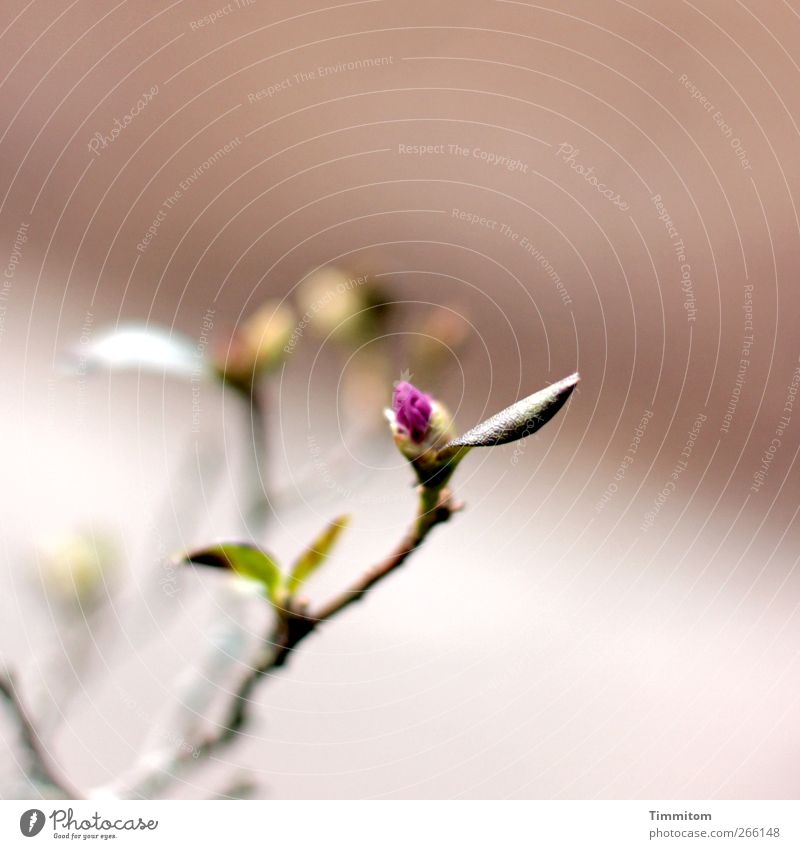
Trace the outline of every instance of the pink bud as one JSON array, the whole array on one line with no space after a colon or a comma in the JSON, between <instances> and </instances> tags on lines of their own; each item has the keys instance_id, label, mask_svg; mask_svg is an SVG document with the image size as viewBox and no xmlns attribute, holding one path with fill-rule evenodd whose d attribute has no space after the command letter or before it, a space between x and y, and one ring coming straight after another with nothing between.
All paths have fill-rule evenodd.
<instances>
[{"instance_id":1,"label":"pink bud","mask_svg":"<svg viewBox=\"0 0 800 849\"><path fill-rule=\"evenodd\" d=\"M393 397L393 409L397 424L406 431L414 443L419 444L423 442L428 432L433 408L432 404L433 398L406 381L402 381L396 384Z\"/></svg>"}]
</instances>

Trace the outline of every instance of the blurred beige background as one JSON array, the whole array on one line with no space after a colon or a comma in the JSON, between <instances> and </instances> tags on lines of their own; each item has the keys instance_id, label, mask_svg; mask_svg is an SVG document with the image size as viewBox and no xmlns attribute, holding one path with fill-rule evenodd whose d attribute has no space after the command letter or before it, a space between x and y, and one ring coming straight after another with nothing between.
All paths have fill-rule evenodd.
<instances>
[{"instance_id":1,"label":"blurred beige background","mask_svg":"<svg viewBox=\"0 0 800 849\"><path fill-rule=\"evenodd\" d=\"M58 356L118 322L148 320L199 338L209 309L219 338L268 296L289 297L309 270L325 265L371 270L394 307L399 337L373 341L391 358L393 380L408 364L395 352L437 304L471 323L470 339L431 383L418 369L412 379L449 403L462 427L577 368L583 381L564 414L529 442L469 457L455 482L468 507L375 595L309 640L286 670L258 688L249 735L217 762L173 784L170 796L210 797L243 780L268 797L795 798L800 790L798 558L798 289L800 161L800 7L794 2L352 2L28 2L7 0L0 24L0 223L3 237L0 342L3 363L2 658L12 665L60 767L85 789L114 780L154 740L174 740L186 680L213 650L221 627L257 634L264 611L211 578L169 574L168 554L218 537L247 536L236 494L247 430L236 398L204 386L200 433L192 432L190 386L154 375L64 376ZM288 560L326 520L346 510L355 520L335 560L309 591L321 598L386 550L414 510L410 478L385 437L363 437L382 412L355 410L341 386L360 360L308 331L272 388L270 467L280 498L264 544ZM42 593L35 543L74 526L112 535L120 551L103 620L66 633L60 611ZM3 795L27 794L14 758L5 758ZM3 745L14 752L13 726L5 723Z\"/></svg>"}]
</instances>

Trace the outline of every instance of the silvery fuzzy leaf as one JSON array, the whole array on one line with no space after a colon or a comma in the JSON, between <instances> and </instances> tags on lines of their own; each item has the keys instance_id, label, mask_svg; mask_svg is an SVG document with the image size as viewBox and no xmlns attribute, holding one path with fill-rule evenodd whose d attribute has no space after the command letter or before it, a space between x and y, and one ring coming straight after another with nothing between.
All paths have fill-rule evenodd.
<instances>
[{"instance_id":1,"label":"silvery fuzzy leaf","mask_svg":"<svg viewBox=\"0 0 800 849\"><path fill-rule=\"evenodd\" d=\"M214 373L191 337L159 327L135 324L120 327L106 332L85 346L73 349L71 353L70 365L77 370L86 371L91 369L128 370L138 369L186 377L209 377Z\"/></svg>"},{"instance_id":2,"label":"silvery fuzzy leaf","mask_svg":"<svg viewBox=\"0 0 800 849\"><path fill-rule=\"evenodd\" d=\"M446 452L459 448L484 447L501 445L524 438L534 433L553 418L565 403L579 380L579 374L576 373L519 401L491 417L447 444L441 451Z\"/></svg>"}]
</instances>

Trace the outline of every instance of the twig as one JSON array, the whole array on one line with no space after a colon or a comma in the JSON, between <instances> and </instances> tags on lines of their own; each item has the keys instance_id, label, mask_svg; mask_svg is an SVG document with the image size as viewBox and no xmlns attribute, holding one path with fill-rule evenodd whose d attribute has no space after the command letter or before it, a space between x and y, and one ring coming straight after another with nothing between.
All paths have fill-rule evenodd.
<instances>
[{"instance_id":1,"label":"twig","mask_svg":"<svg viewBox=\"0 0 800 849\"><path fill-rule=\"evenodd\" d=\"M374 586L402 565L406 560L423 542L431 530L437 525L447 521L453 513L461 509L463 505L454 501L450 490L446 488L438 490L419 487L420 501L419 510L415 521L394 551L387 558L366 571L355 584L320 608L311 616L315 625L328 620L362 598ZM295 646L289 646L289 651Z\"/></svg>"},{"instance_id":2,"label":"twig","mask_svg":"<svg viewBox=\"0 0 800 849\"><path fill-rule=\"evenodd\" d=\"M322 623L330 620L364 597L369 590L396 570L419 548L433 528L449 519L463 505L455 502L449 488L435 489L419 487L419 507L414 522L390 555L364 572L351 586L313 612L297 601L290 601L280 613L277 622L265 640L262 655L241 682L226 717L198 746L172 753L169 757L149 757L130 775L129 794L135 797L152 796L191 763L199 763L234 740L249 721L250 696L263 676L274 669L285 667L294 649Z\"/></svg>"},{"instance_id":3,"label":"twig","mask_svg":"<svg viewBox=\"0 0 800 849\"><path fill-rule=\"evenodd\" d=\"M265 433L267 421L267 388L253 385L244 395L247 404L249 449L247 462L248 472L252 477L253 486L252 502L249 509L249 519L257 529L267 525L273 517L273 511L271 494L267 489L266 481L267 453L267 442Z\"/></svg>"},{"instance_id":4,"label":"twig","mask_svg":"<svg viewBox=\"0 0 800 849\"><path fill-rule=\"evenodd\" d=\"M57 770L50 764L48 754L42 746L37 732L20 700L12 676L0 674L0 693L9 705L19 728L22 742L30 763L30 776L36 783L56 792L59 797L67 799L78 799L82 796L63 779L58 774Z\"/></svg>"},{"instance_id":5,"label":"twig","mask_svg":"<svg viewBox=\"0 0 800 849\"><path fill-rule=\"evenodd\" d=\"M322 623L330 620L351 605L362 599L369 590L401 566L417 550L434 527L448 520L462 505L454 502L450 490L446 488L436 490L419 486L419 508L415 520L400 542L389 556L365 571L355 583L315 611L307 609L305 605L290 601L285 610L281 612L273 651L262 667L255 667L245 684L248 694L261 675L274 668L279 668L285 665L292 651ZM239 721L245 699L240 699L231 715L232 719Z\"/></svg>"}]
</instances>

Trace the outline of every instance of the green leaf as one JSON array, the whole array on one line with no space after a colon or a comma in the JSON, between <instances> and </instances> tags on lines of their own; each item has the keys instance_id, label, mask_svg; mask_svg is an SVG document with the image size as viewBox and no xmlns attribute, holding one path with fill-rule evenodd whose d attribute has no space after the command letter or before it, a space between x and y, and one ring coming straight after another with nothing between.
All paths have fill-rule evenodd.
<instances>
[{"instance_id":1,"label":"green leaf","mask_svg":"<svg viewBox=\"0 0 800 849\"><path fill-rule=\"evenodd\" d=\"M579 375L576 373L530 396L519 401L491 417L443 447L440 453L448 457L455 449L477 447L487 447L505 444L531 435L552 419L566 402L579 380Z\"/></svg>"},{"instance_id":2,"label":"green leaf","mask_svg":"<svg viewBox=\"0 0 800 849\"><path fill-rule=\"evenodd\" d=\"M289 594L294 595L311 575L323 564L341 533L349 523L350 515L342 515L331 522L306 550L294 564L288 583Z\"/></svg>"},{"instance_id":3,"label":"green leaf","mask_svg":"<svg viewBox=\"0 0 800 849\"><path fill-rule=\"evenodd\" d=\"M275 559L265 551L253 545L245 543L224 543L188 553L183 559L190 564L209 566L213 568L229 569L238 575L259 582L266 588L268 596L273 602L277 602L282 583L282 573Z\"/></svg>"}]
</instances>

